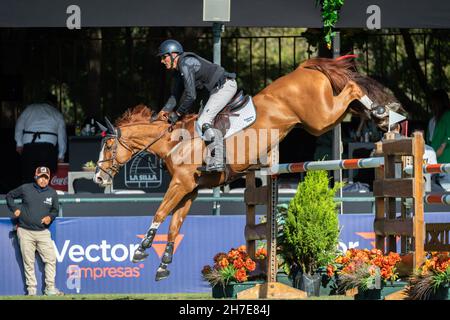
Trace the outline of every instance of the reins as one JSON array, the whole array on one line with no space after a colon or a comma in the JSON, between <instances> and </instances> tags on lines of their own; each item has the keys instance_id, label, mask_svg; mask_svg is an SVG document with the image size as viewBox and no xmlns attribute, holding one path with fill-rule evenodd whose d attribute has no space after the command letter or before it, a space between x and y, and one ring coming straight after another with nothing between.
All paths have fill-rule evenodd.
<instances>
[{"instance_id":1,"label":"reins","mask_svg":"<svg viewBox=\"0 0 450 320\"><path fill-rule=\"evenodd\" d=\"M121 139L120 128L122 127L118 127L115 134L109 134L104 137L104 140L110 138L114 138L114 144L112 148L112 157L108 159L100 160L97 163L97 168L106 173L112 180L113 174L111 173L117 174L122 166L126 163L119 162L116 158L117 148L117 141L121 145L126 149L132 153L131 158L136 156L140 156L141 153L145 151L162 138L167 132L172 132L174 124L172 124L164 130L158 137L146 145L141 149L137 152L134 152L134 148L131 147ZM98 164L105 162L109 162L109 160L113 162L112 166L107 171ZM152 123L141 123L145 125L149 125ZM128 126L132 126L137 124L126 125Z\"/></svg>"}]
</instances>

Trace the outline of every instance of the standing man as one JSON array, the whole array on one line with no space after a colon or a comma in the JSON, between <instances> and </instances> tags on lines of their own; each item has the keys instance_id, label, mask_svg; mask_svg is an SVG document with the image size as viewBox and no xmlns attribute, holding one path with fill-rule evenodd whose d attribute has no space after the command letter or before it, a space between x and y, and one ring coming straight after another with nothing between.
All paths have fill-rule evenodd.
<instances>
[{"instance_id":1,"label":"standing man","mask_svg":"<svg viewBox=\"0 0 450 320\"><path fill-rule=\"evenodd\" d=\"M205 168L200 168L200 170L210 172L219 172L224 171L225 152L222 134L217 130L213 128L213 122L216 116L236 94L237 90L236 74L226 72L224 68L205 59L194 53L188 52L184 52L182 45L176 40L169 39L163 42L160 46L158 52L162 64L169 70L174 70L174 80L171 91L171 96L161 111L169 113L168 120L173 124L184 115L190 112L193 104L197 96L197 89L207 89L210 95L208 100L197 121L197 125L201 129L202 137L209 149L212 149L211 156L208 160ZM178 106L177 110L173 111L177 104Z\"/></svg>"},{"instance_id":2,"label":"standing man","mask_svg":"<svg viewBox=\"0 0 450 320\"><path fill-rule=\"evenodd\" d=\"M45 295L63 295L55 286L56 266L56 256L49 229L48 229L53 220L57 217L59 209L58 197L56 191L48 186L50 175L50 170L46 167L38 167L35 172L34 178L36 182L21 185L21 186L11 191L6 195L6 199L8 207L18 221L17 235L19 240L19 244L23 260L28 295L33 296L37 294L37 285L35 273L35 255L37 250L45 266ZM22 199L22 204L18 206L14 203L14 199Z\"/></svg>"},{"instance_id":3,"label":"standing man","mask_svg":"<svg viewBox=\"0 0 450 320\"><path fill-rule=\"evenodd\" d=\"M56 172L57 166L57 162L63 162L66 150L66 131L65 122L62 114L54 107L57 103L56 95L48 94L45 103L32 104L26 107L17 120L15 131L16 149L18 153L22 155L22 179L23 183L33 182L32 178L36 167L41 166L48 167L52 172ZM55 146L58 145L58 150Z\"/></svg>"}]
</instances>

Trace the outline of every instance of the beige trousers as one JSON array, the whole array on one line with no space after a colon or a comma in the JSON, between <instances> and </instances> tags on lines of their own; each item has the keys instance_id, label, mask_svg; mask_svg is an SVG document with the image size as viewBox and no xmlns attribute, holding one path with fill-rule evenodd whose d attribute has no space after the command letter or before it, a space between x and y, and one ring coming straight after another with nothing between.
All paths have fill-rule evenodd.
<instances>
[{"instance_id":1,"label":"beige trousers","mask_svg":"<svg viewBox=\"0 0 450 320\"><path fill-rule=\"evenodd\" d=\"M207 123L212 125L213 121L216 116L226 105L233 97L237 91L237 84L236 80L232 79L227 79L223 85L223 87L219 89L213 89L207 102L202 112L199 116L197 120L198 125L201 130L203 124Z\"/></svg>"},{"instance_id":2,"label":"beige trousers","mask_svg":"<svg viewBox=\"0 0 450 320\"><path fill-rule=\"evenodd\" d=\"M36 289L37 285L35 273L35 255L37 250L45 266L45 290L53 290L55 287L56 265L56 256L49 229L38 231L29 230L19 227L17 230L18 238L24 266L24 270L28 292L32 292L36 293Z\"/></svg>"}]
</instances>

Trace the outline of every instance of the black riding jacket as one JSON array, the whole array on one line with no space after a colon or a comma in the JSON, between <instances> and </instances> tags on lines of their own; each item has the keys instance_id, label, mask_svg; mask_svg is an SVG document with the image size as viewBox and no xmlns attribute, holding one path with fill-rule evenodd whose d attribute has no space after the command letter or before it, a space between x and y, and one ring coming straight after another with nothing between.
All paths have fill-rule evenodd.
<instances>
[{"instance_id":1,"label":"black riding jacket","mask_svg":"<svg viewBox=\"0 0 450 320\"><path fill-rule=\"evenodd\" d=\"M185 114L191 111L192 106L197 96L197 89L201 89L206 88L210 93L214 88L222 86L226 78L235 78L236 74L226 72L222 66L210 62L194 53L186 52L179 56L178 64L173 76L171 91L171 95L163 108L164 111L172 111L178 103L179 106L177 110L180 114Z\"/></svg>"}]
</instances>

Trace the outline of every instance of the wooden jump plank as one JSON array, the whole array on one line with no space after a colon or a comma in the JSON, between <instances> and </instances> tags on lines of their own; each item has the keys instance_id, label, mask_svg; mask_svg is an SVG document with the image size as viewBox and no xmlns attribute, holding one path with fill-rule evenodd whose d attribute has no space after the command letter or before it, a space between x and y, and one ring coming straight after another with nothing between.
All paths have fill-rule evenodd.
<instances>
[{"instance_id":1,"label":"wooden jump plank","mask_svg":"<svg viewBox=\"0 0 450 320\"><path fill-rule=\"evenodd\" d=\"M450 223L426 223L425 242L425 251L450 251Z\"/></svg>"},{"instance_id":2,"label":"wooden jump plank","mask_svg":"<svg viewBox=\"0 0 450 320\"><path fill-rule=\"evenodd\" d=\"M374 181L373 190L373 195L376 197L390 197L394 198L398 197L409 198L413 197L413 191L414 179L410 178L406 178L404 179L390 179L378 180Z\"/></svg>"},{"instance_id":3,"label":"wooden jump plank","mask_svg":"<svg viewBox=\"0 0 450 320\"><path fill-rule=\"evenodd\" d=\"M264 205L268 204L268 186L264 186L260 187L250 186L252 187L246 187L246 189L244 193L244 197L246 204L251 205Z\"/></svg>"},{"instance_id":4,"label":"wooden jump plank","mask_svg":"<svg viewBox=\"0 0 450 320\"><path fill-rule=\"evenodd\" d=\"M261 224L251 225L246 225L245 228L245 235L246 241L263 240L267 238L266 227L267 229L267 223L259 223Z\"/></svg>"},{"instance_id":5,"label":"wooden jump plank","mask_svg":"<svg viewBox=\"0 0 450 320\"><path fill-rule=\"evenodd\" d=\"M384 140L382 150L385 155L395 155L399 156L406 155L412 155L413 153L413 142L412 138L401 138L403 139L393 140Z\"/></svg>"},{"instance_id":6,"label":"wooden jump plank","mask_svg":"<svg viewBox=\"0 0 450 320\"><path fill-rule=\"evenodd\" d=\"M394 219L396 220L385 219L375 220L374 225L374 230L375 234L382 236L393 236L394 240L396 235L411 236L413 235L413 223L414 223L412 218L407 218L405 219ZM396 248L389 247L389 252Z\"/></svg>"}]
</instances>

